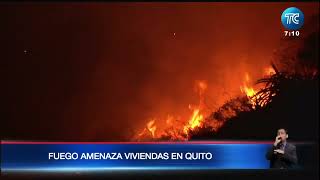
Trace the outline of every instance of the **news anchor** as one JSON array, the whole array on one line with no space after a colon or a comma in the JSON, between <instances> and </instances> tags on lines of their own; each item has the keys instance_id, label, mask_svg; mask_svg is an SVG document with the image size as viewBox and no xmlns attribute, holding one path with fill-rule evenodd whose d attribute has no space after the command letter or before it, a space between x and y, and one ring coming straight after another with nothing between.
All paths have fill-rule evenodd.
<instances>
[{"instance_id":1,"label":"news anchor","mask_svg":"<svg viewBox=\"0 0 320 180\"><path fill-rule=\"evenodd\" d=\"M296 151L296 146L292 144L287 142L288 135L288 131L282 128L277 131L277 135L275 139L275 141L273 145L269 150L266 155L266 159L270 160L270 168L283 169L294 168L297 164L298 161Z\"/></svg>"}]
</instances>

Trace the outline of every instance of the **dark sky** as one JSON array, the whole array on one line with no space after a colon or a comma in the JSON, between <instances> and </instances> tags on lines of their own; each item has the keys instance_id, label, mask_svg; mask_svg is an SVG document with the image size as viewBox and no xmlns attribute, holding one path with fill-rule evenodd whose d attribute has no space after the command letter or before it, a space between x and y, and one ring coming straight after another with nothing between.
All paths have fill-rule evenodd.
<instances>
[{"instance_id":1,"label":"dark sky","mask_svg":"<svg viewBox=\"0 0 320 180\"><path fill-rule=\"evenodd\" d=\"M280 21L281 12L288 7L295 6L303 11L306 18L319 11L319 3L168 3L104 3L88 4L84 3L62 4L55 3L31 4L0 4L0 37L2 82L1 99L3 113L1 125L2 139L18 140L99 140L105 141L125 140L144 125L150 117L185 113L189 103L197 103L197 98L193 90L194 80L208 80L208 93L212 99L215 108L234 95L240 92L239 88L245 72L249 72L253 77L259 77L262 70L272 59L272 53L278 48L284 30Z\"/></svg>"}]
</instances>

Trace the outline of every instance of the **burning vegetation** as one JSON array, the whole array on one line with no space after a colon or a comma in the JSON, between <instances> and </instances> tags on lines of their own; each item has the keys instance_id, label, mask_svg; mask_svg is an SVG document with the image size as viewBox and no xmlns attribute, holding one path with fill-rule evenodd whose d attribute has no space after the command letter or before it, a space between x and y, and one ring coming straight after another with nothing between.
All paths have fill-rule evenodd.
<instances>
[{"instance_id":1,"label":"burning vegetation","mask_svg":"<svg viewBox=\"0 0 320 180\"><path fill-rule=\"evenodd\" d=\"M157 119L152 119L148 121L144 129L134 137L133 141L184 141L196 139L205 139L220 138L219 135L224 134L225 129L230 128L230 124L238 122L234 119L254 119L255 123L259 123L257 120L270 108L269 106L273 100L278 101L274 105L276 109L283 110L288 107L276 107L279 102L279 98L281 99L288 98L283 101L289 103L292 98L281 95L281 90L286 91L291 88L297 89L302 87L311 90L318 78L318 72L312 72L313 76L302 76L298 74L291 74L280 72L274 64L272 63L270 67L266 68L262 78L256 81L252 81L248 73L245 74L243 84L239 87L240 95L227 101L220 107L213 112L206 106L204 94L208 85L205 81L196 81L196 88L199 98L199 102L197 106L188 105L191 112L189 119L184 120L180 118L168 115L166 121L166 126L157 126ZM251 125L251 122L246 125L246 121L242 121L237 127ZM234 124L231 131L236 133L236 127ZM241 132L239 137L246 132ZM252 117L248 117L248 113L253 116ZM272 114L281 114L280 112ZM256 124L251 126L260 126ZM225 138L228 136L221 135ZM301 92L305 90L297 90ZM315 99L313 97L308 99ZM274 116L272 119L276 119Z\"/></svg>"},{"instance_id":2,"label":"burning vegetation","mask_svg":"<svg viewBox=\"0 0 320 180\"><path fill-rule=\"evenodd\" d=\"M239 89L242 95L229 101L212 113L207 107L205 101L205 94L208 86L207 82L203 80L195 82L195 90L199 98L199 102L196 106L189 104L189 108L191 112L189 119L183 120L168 114L166 121L166 127L163 129L159 129L157 125L157 118L150 119L146 124L146 127L132 139L136 141L163 140L186 140L190 139L190 134L200 128L208 128L214 132L218 131L229 118L236 116L239 112L246 111L251 111L263 107L273 100L271 97L276 95L277 91L273 89L273 84L267 80L274 77L279 73L273 63L271 67L266 68L263 74L264 79L259 80L257 83L251 80L249 73L245 73L243 84Z\"/></svg>"}]
</instances>

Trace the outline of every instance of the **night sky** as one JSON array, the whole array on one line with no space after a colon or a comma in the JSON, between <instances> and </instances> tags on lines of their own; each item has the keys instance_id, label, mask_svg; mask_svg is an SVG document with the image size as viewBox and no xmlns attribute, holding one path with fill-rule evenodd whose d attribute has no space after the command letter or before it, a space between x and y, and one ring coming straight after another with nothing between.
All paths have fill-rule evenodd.
<instances>
[{"instance_id":1,"label":"night sky","mask_svg":"<svg viewBox=\"0 0 320 180\"><path fill-rule=\"evenodd\" d=\"M290 6L296 6L304 12L306 18L319 11L319 3L162 3L91 3L69 3L15 4L0 4L0 16L1 82L1 101L2 105L1 132L2 139L15 140L82 140L115 141L125 140L144 125L151 116L164 116L169 113L185 114L189 103L197 103L197 98L193 90L194 80L203 79L208 81L208 92L216 108L229 98L238 93L244 72L248 72L254 77L258 77L263 68L267 66L272 59L273 52L278 49L283 33L280 17L283 10Z\"/></svg>"}]
</instances>

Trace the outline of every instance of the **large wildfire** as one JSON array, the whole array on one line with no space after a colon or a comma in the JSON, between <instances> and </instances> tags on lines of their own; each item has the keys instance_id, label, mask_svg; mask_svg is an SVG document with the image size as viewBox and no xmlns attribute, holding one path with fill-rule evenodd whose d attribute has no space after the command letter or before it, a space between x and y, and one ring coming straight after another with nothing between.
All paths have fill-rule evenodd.
<instances>
[{"instance_id":1,"label":"large wildfire","mask_svg":"<svg viewBox=\"0 0 320 180\"><path fill-rule=\"evenodd\" d=\"M249 109L245 107L240 107L243 105L236 101L232 103L232 108L220 108L215 112L222 111L223 116L223 120L212 117L212 111L208 110L205 101L206 96L205 96L208 85L207 81L201 80L195 82L195 91L199 98L199 102L195 105L189 104L188 107L190 111L189 119L181 119L181 116L167 115L166 119L154 118L150 119L146 123L146 125L144 129L135 135L133 139L135 141L147 141L162 140L185 141L189 139L189 133L197 128L201 128L208 125L215 131L219 130L227 119L232 117L236 115L235 111L244 111L253 110L259 107L263 107L269 103L268 99L264 100L262 99L269 96L274 96L276 92L269 92L261 93L261 89L266 87L266 84L261 83L257 85L254 80L252 80L249 73L245 73L243 76L243 82L239 89L240 97L244 97L249 105ZM274 66L271 66L264 69L262 73L263 78L270 77L277 73ZM158 122L165 122L165 125L161 124L161 126L156 123Z\"/></svg>"}]
</instances>

